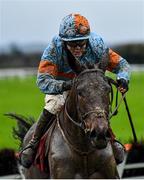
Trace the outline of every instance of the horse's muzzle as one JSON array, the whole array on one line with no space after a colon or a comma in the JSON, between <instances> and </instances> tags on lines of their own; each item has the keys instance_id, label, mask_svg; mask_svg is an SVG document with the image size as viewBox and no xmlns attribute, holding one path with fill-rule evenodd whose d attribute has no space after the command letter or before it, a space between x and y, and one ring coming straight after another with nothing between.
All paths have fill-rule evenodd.
<instances>
[{"instance_id":1,"label":"horse's muzzle","mask_svg":"<svg viewBox=\"0 0 144 180\"><path fill-rule=\"evenodd\" d=\"M97 147L95 148L101 149L106 148L108 141L107 136L106 138L106 133L102 134L104 133L97 134L95 130L94 130L90 133L90 137L89 135L92 146Z\"/></svg>"}]
</instances>

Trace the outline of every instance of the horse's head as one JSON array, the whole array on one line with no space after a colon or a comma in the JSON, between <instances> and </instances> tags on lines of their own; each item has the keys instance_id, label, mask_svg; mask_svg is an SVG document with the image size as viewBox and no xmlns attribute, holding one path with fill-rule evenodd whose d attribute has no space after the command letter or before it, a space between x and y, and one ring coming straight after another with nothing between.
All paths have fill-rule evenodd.
<instances>
[{"instance_id":1,"label":"horse's head","mask_svg":"<svg viewBox=\"0 0 144 180\"><path fill-rule=\"evenodd\" d=\"M75 79L74 86L76 93L77 108L78 116L83 125L84 131L88 134L92 141L93 145L98 146L96 147L102 148L106 146L107 142L106 137L108 129L108 124L109 104L109 94L111 89L109 84L105 76L103 71L99 69L88 69L90 70L86 70L79 74L77 78Z\"/></svg>"},{"instance_id":2,"label":"horse's head","mask_svg":"<svg viewBox=\"0 0 144 180\"><path fill-rule=\"evenodd\" d=\"M103 69L99 69L98 65L97 67L90 69L84 69L81 73L79 70L79 75L75 78L73 83L72 92L74 92L75 96L75 102L77 110L77 116L82 125L83 128L85 132L89 137L91 140L92 144L98 148L105 148L107 144L108 125L109 105L109 94L111 90L111 88L105 75L104 76L104 71Z\"/></svg>"}]
</instances>

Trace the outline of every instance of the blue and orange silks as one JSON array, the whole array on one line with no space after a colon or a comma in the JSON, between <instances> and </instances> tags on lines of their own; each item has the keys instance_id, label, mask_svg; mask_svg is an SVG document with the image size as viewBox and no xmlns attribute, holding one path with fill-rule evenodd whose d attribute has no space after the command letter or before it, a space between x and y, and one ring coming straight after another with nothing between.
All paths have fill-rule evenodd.
<instances>
[{"instance_id":1,"label":"blue and orange silks","mask_svg":"<svg viewBox=\"0 0 144 180\"><path fill-rule=\"evenodd\" d=\"M74 72L70 67L67 60L67 55L64 47L63 42L59 36L55 36L49 44L45 50L41 58L41 60L39 66L37 78L37 84L41 91L46 94L57 94L62 93L62 85L64 81L72 79L76 76ZM111 49L106 46L101 37L94 33L91 33L89 38L89 42L87 47L86 52L79 60L81 64L88 62L98 63L101 59L104 54L107 53L109 54L109 63L107 69L107 70L112 72L116 74L118 79L122 78L126 80L129 80L131 71L130 72L130 67L127 61Z\"/></svg>"}]
</instances>

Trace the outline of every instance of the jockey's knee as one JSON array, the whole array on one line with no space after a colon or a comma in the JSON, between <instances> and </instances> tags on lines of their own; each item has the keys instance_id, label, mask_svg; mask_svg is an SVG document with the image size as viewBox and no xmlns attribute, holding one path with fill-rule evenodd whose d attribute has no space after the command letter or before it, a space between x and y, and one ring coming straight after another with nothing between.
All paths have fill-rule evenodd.
<instances>
[{"instance_id":1,"label":"jockey's knee","mask_svg":"<svg viewBox=\"0 0 144 180\"><path fill-rule=\"evenodd\" d=\"M53 114L57 114L61 109L65 102L66 97L67 97L68 92L66 91L64 92L62 93L64 94L50 95L46 95L45 98L45 104L44 109L45 109L51 113Z\"/></svg>"}]
</instances>

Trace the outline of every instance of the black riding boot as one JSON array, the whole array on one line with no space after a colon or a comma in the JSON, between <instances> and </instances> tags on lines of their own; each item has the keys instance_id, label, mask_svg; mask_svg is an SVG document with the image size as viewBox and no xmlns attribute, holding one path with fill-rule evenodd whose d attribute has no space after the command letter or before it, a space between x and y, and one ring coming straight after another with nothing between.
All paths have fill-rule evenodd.
<instances>
[{"instance_id":1,"label":"black riding boot","mask_svg":"<svg viewBox=\"0 0 144 180\"><path fill-rule=\"evenodd\" d=\"M29 168L32 164L35 158L36 153L36 149L39 143L39 141L44 133L45 129L50 122L51 124L52 118L54 115L49 112L45 109L44 109L40 116L38 121L36 127L33 137L25 148L21 151L20 156L20 162L25 168Z\"/></svg>"}]
</instances>

